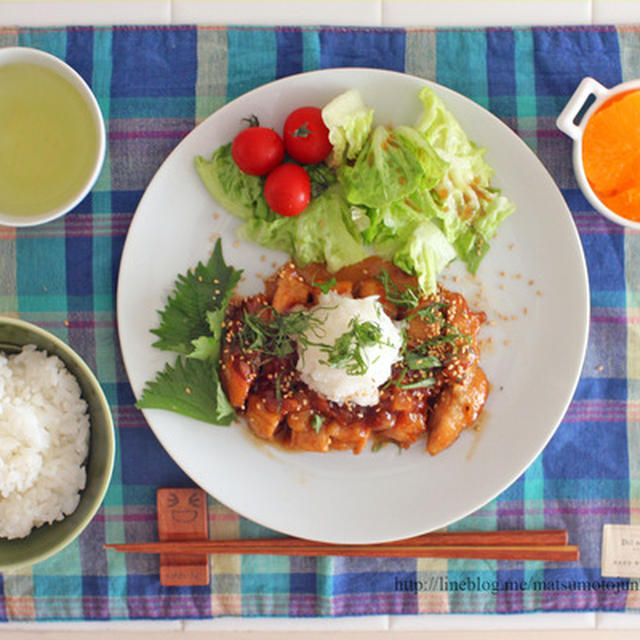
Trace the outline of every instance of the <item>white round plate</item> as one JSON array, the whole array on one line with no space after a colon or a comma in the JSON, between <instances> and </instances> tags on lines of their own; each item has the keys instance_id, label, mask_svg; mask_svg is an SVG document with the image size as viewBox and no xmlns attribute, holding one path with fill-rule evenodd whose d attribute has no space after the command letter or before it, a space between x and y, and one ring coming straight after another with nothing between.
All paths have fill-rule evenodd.
<instances>
[{"instance_id":1,"label":"white round plate","mask_svg":"<svg viewBox=\"0 0 640 640\"><path fill-rule=\"evenodd\" d=\"M399 539L443 527L484 505L516 480L546 445L562 418L573 395L583 362L588 332L588 280L583 252L572 217L556 185L532 151L502 122L470 100L442 86L396 72L351 68L319 71L288 77L251 91L216 111L179 144L156 173L141 201L130 227L121 263L118 290L118 324L125 365L136 397L171 356L152 348L151 328L158 326L157 310L162 309L178 274L207 259L217 234L222 238L225 261L245 271L240 294L261 291L262 279L287 259L287 255L235 240L238 221L211 199L193 168L196 155L210 156L219 145L229 142L244 125L242 119L255 113L262 124L280 129L288 112L306 104L321 106L346 89L359 88L366 104L375 108L376 123L412 124L422 109L416 94L425 83L434 88L459 120L472 140L488 150L486 157L495 170L495 183L515 201L518 211L505 221L475 277L468 276L459 265L445 271L443 285L464 292L472 306L487 311L490 323L480 333L485 346L481 361L493 387L479 428L468 430L447 450L432 458L420 442L404 452L393 446L354 455L350 452L312 453L290 452L257 440L242 421L225 429L159 410L145 410L145 417L162 445L193 481L231 509L260 524L286 534L332 543L372 543Z\"/></svg>"}]
</instances>

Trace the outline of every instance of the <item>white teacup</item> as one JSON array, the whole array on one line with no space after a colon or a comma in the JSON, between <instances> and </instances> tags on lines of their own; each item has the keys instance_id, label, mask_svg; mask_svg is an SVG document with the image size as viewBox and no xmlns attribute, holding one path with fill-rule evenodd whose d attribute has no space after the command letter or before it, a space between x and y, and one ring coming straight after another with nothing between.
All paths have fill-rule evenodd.
<instances>
[{"instance_id":1,"label":"white teacup","mask_svg":"<svg viewBox=\"0 0 640 640\"><path fill-rule=\"evenodd\" d=\"M0 48L0 224L17 227L33 226L53 220L72 210L89 192L98 178L105 157L106 141L104 120L95 97L82 77L66 63L52 55L37 49L22 47Z\"/></svg>"},{"instance_id":2,"label":"white teacup","mask_svg":"<svg viewBox=\"0 0 640 640\"><path fill-rule=\"evenodd\" d=\"M557 127L564 133L573 139L573 166L576 179L581 190L594 209L613 222L633 229L640 230L640 223L629 219L617 214L602 203L592 188L586 176L583 163L582 146L582 141L585 128L591 116L605 103L615 96L627 92L640 89L640 80L633 80L621 83L609 89L590 77L585 77L580 83L572 96L556 120ZM589 99L594 99L588 109L584 109Z\"/></svg>"}]
</instances>

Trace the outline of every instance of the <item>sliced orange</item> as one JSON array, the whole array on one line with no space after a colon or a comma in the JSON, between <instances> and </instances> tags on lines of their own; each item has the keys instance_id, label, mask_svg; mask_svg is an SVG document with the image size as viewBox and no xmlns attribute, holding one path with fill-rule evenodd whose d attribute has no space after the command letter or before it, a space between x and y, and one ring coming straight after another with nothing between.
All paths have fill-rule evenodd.
<instances>
[{"instance_id":1,"label":"sliced orange","mask_svg":"<svg viewBox=\"0 0 640 640\"><path fill-rule=\"evenodd\" d=\"M640 184L638 169L640 165L640 91L633 91L606 103L588 120L583 137L583 163L586 175L592 187L600 198L611 196Z\"/></svg>"},{"instance_id":2,"label":"sliced orange","mask_svg":"<svg viewBox=\"0 0 640 640\"><path fill-rule=\"evenodd\" d=\"M621 216L634 221L640 221L640 186L637 185L622 191L612 196L604 196L599 199L611 210Z\"/></svg>"}]
</instances>

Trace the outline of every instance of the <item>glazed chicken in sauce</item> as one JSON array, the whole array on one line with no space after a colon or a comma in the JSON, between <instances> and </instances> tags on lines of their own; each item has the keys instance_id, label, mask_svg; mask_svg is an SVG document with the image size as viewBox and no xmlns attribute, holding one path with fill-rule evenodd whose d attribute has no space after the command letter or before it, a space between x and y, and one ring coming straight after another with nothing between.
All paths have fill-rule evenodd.
<instances>
[{"instance_id":1,"label":"glazed chicken in sauce","mask_svg":"<svg viewBox=\"0 0 640 640\"><path fill-rule=\"evenodd\" d=\"M392 441L404 449L426 436L426 450L433 456L451 445L462 431L477 421L489 393L489 383L478 363L477 333L486 318L484 313L470 310L463 296L439 286L434 295L422 296L415 279L392 264L377 257L373 257L330 274L323 265L314 263L301 268L288 262L265 282L265 291L257 295L232 299L225 319L221 367L221 380L230 402L257 436L295 449L322 452L345 449L358 453L369 443L374 447ZM356 300L376 296L383 310L402 334L403 340L387 381L376 390L377 403L366 405L353 401L337 402L303 382L300 371L301 345L316 341L327 355L325 364L355 368L354 363L362 362L356 342L352 344L346 358L334 357L339 340L329 345L322 344L323 326L308 328L314 321L313 311L329 290ZM367 341L386 340L382 334L372 331L377 323L355 321L348 326L369 331L352 332L354 336L364 335Z\"/></svg>"}]
</instances>

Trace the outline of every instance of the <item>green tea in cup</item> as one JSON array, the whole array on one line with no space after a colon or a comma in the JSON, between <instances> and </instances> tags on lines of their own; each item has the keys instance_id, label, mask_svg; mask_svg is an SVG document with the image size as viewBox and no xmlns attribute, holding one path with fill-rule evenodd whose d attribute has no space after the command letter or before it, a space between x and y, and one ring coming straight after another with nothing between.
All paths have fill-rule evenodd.
<instances>
[{"instance_id":1,"label":"green tea in cup","mask_svg":"<svg viewBox=\"0 0 640 640\"><path fill-rule=\"evenodd\" d=\"M91 189L101 168L105 147L104 123L96 100L84 81L73 69L55 57L34 49L13 47L0 50L0 223L16 226L29 226L57 218L73 208Z\"/></svg>"}]
</instances>

